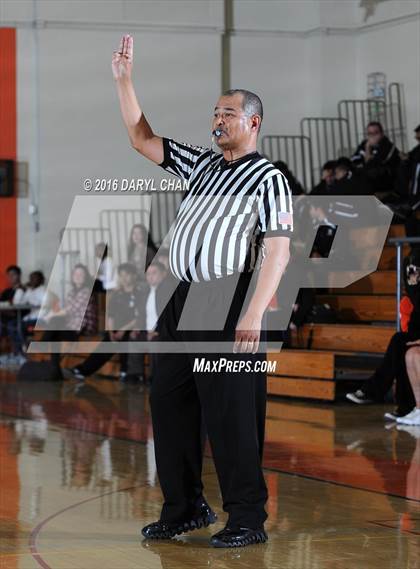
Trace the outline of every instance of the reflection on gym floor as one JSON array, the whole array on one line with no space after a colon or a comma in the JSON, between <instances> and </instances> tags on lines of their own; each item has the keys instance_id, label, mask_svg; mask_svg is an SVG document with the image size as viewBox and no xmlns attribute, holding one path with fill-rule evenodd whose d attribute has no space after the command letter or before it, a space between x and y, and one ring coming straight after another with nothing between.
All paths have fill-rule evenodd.
<instances>
[{"instance_id":1,"label":"reflection on gym floor","mask_svg":"<svg viewBox=\"0 0 420 569\"><path fill-rule=\"evenodd\" d=\"M96 380L84 383L17 383L12 375L3 374L0 386L0 429L1 565L2 569L51 568L103 569L203 567L250 567L296 569L315 569L377 567L398 569L419 567L420 499L420 428L383 428L383 406L363 408L270 401L268 409L265 473L270 495L266 528L269 533L269 543L237 550L216 550L207 545L210 535L224 526L225 515L220 508L220 496L210 451L204 465L203 479L208 499L220 517L216 525L167 542L147 542L140 539L140 528L160 515L161 495L157 478L147 392L143 387L125 386L112 381Z\"/></svg>"}]
</instances>

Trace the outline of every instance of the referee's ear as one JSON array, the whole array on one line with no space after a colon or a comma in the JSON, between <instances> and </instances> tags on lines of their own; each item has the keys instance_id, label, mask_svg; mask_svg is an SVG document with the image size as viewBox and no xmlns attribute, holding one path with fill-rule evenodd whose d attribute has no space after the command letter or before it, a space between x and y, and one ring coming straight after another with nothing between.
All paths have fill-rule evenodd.
<instances>
[{"instance_id":1,"label":"referee's ear","mask_svg":"<svg viewBox=\"0 0 420 569\"><path fill-rule=\"evenodd\" d=\"M260 116L256 114L251 117L251 131L256 133L257 134L259 133L261 126L261 122L262 120Z\"/></svg>"}]
</instances>

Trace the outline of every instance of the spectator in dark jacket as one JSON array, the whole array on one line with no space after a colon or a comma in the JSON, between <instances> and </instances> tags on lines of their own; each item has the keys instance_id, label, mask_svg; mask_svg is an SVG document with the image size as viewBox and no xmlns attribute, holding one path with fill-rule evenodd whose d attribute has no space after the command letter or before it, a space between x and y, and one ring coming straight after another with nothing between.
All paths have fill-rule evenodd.
<instances>
[{"instance_id":1,"label":"spectator in dark jacket","mask_svg":"<svg viewBox=\"0 0 420 569\"><path fill-rule=\"evenodd\" d=\"M309 195L329 195L335 179L334 176L334 172L336 165L336 161L328 161L322 166L321 180L312 190Z\"/></svg>"},{"instance_id":2,"label":"spectator in dark jacket","mask_svg":"<svg viewBox=\"0 0 420 569\"><path fill-rule=\"evenodd\" d=\"M21 268L15 265L12 265L6 268L6 275L9 286L0 293L0 302L8 302L10 305L22 303L25 291L21 281ZM8 336L12 338L16 337L16 331L18 327L16 312L12 311L6 311L1 313L0 318L0 337L4 336ZM0 365L12 363L16 363L19 365L22 363L19 352L13 342L13 354L5 354L0 356Z\"/></svg>"},{"instance_id":3,"label":"spectator in dark jacket","mask_svg":"<svg viewBox=\"0 0 420 569\"><path fill-rule=\"evenodd\" d=\"M394 188L397 171L400 161L400 157L399 152L395 145L389 140L385 134L381 123L374 121L367 124L367 138L361 142L351 159L355 167L360 168L371 194L389 192L393 192Z\"/></svg>"},{"instance_id":4,"label":"spectator in dark jacket","mask_svg":"<svg viewBox=\"0 0 420 569\"><path fill-rule=\"evenodd\" d=\"M402 207L402 211L405 219L405 229L407 237L416 237L420 236L420 220L416 217L420 209L420 125L418 125L414 131L417 144L404 158L401 163L399 170L397 189L404 203Z\"/></svg>"},{"instance_id":5,"label":"spectator in dark jacket","mask_svg":"<svg viewBox=\"0 0 420 569\"><path fill-rule=\"evenodd\" d=\"M362 388L353 393L348 393L347 398L357 404L370 403L374 401L382 402L396 379L396 390L395 395L397 407L394 413L385 413L385 418L393 420L406 415L415 407L415 400L408 376L405 361L405 355L411 344L407 344L420 338L420 252L415 252L404 263L405 270L404 272L406 293L412 304L412 309L409 319L407 331L396 332L391 339L381 364L370 378L363 384Z\"/></svg>"},{"instance_id":6,"label":"spectator in dark jacket","mask_svg":"<svg viewBox=\"0 0 420 569\"><path fill-rule=\"evenodd\" d=\"M22 299L25 289L21 281L21 275L22 273L21 268L15 265L12 265L6 268L6 275L9 285L9 286L0 293L0 302L8 302L18 304Z\"/></svg>"}]
</instances>

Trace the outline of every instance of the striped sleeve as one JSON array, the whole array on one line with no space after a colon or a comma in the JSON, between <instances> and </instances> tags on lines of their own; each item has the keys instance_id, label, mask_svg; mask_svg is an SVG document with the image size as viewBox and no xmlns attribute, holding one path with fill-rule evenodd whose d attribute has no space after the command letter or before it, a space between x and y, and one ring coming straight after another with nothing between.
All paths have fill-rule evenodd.
<instances>
[{"instance_id":1,"label":"striped sleeve","mask_svg":"<svg viewBox=\"0 0 420 569\"><path fill-rule=\"evenodd\" d=\"M185 180L189 180L190 177L196 163L201 154L206 150L205 148L184 143L179 143L167 138L163 138L164 156L164 161L159 165L165 170Z\"/></svg>"},{"instance_id":2,"label":"striped sleeve","mask_svg":"<svg viewBox=\"0 0 420 569\"><path fill-rule=\"evenodd\" d=\"M257 224L266 237L271 237L284 235L290 237L293 231L293 213L292 196L286 178L279 172L278 172L262 183L259 189L260 193L258 201L258 220Z\"/></svg>"}]
</instances>

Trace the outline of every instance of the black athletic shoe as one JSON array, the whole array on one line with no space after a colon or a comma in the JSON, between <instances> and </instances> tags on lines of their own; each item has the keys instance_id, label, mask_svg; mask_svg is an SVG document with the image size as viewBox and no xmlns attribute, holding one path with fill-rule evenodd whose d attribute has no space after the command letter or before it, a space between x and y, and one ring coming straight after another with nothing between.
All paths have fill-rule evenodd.
<instances>
[{"instance_id":1,"label":"black athletic shoe","mask_svg":"<svg viewBox=\"0 0 420 569\"><path fill-rule=\"evenodd\" d=\"M132 374L127 374L124 379L124 380L127 384L138 385L142 384L144 383L144 379L142 375Z\"/></svg>"},{"instance_id":2,"label":"black athletic shoe","mask_svg":"<svg viewBox=\"0 0 420 569\"><path fill-rule=\"evenodd\" d=\"M64 368L63 371L63 376L67 379L75 379L80 381L84 381L86 379L85 375L81 373L79 369L76 367L72 368Z\"/></svg>"},{"instance_id":3,"label":"black athletic shoe","mask_svg":"<svg viewBox=\"0 0 420 569\"><path fill-rule=\"evenodd\" d=\"M368 397L361 389L357 390L357 391L349 393L346 394L346 398L354 403L359 404L369 404L374 402L370 399Z\"/></svg>"},{"instance_id":4,"label":"black athletic shoe","mask_svg":"<svg viewBox=\"0 0 420 569\"><path fill-rule=\"evenodd\" d=\"M217 517L204 498L202 502L198 507L196 512L189 520L182 520L175 522L170 522L158 521L150 524L144 527L141 532L144 537L148 539L169 539L177 535L205 527L216 522Z\"/></svg>"},{"instance_id":5,"label":"black athletic shoe","mask_svg":"<svg viewBox=\"0 0 420 569\"><path fill-rule=\"evenodd\" d=\"M210 542L214 547L221 548L228 548L241 547L266 542L268 538L264 528L254 529L243 527L230 527L226 526L224 529L212 536Z\"/></svg>"}]
</instances>

